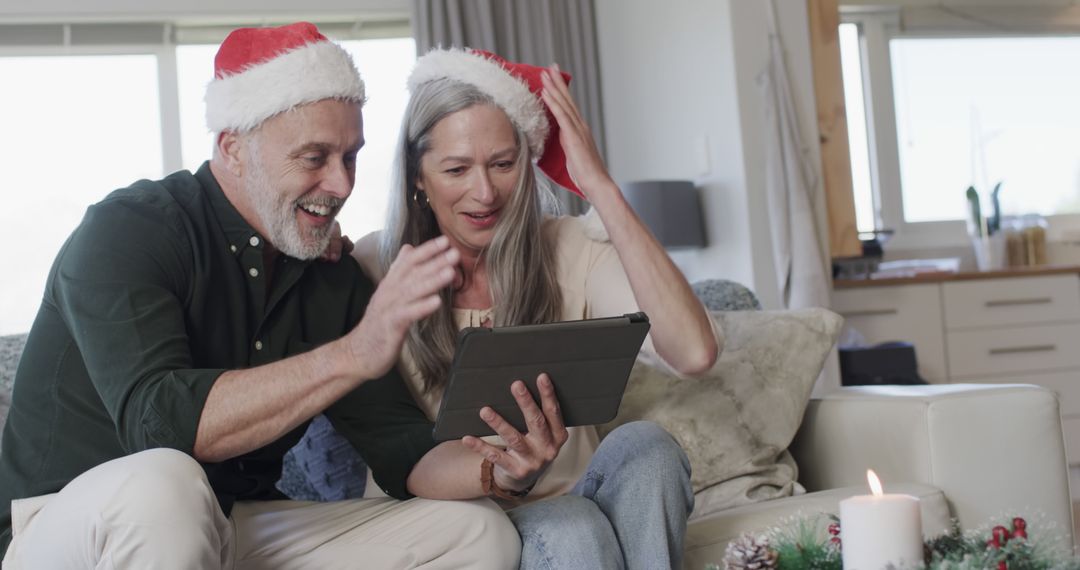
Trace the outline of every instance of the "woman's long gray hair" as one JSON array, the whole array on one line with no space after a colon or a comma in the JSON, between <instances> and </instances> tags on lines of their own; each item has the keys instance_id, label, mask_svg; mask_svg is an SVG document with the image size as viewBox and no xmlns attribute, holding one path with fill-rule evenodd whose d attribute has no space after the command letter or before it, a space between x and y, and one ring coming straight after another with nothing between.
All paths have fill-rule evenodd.
<instances>
[{"instance_id":1,"label":"woman's long gray hair","mask_svg":"<svg viewBox=\"0 0 1080 570\"><path fill-rule=\"evenodd\" d=\"M494 327L560 321L562 301L557 281L554 246L542 233L544 210L543 192L532 169L531 153L524 134L515 127L518 151L515 159L519 168L518 179L496 227L492 242L483 254L492 298ZM417 86L408 102L398 142L394 187L390 199L388 220L380 245L380 262L385 273L403 244L418 245L441 234L432 209L415 198L421 159L431 148L431 130L443 117L478 104L494 104L491 98L468 84L442 78ZM425 393L445 385L453 358L458 330L452 312L453 286L441 291L442 304L437 312L411 326L405 343L423 378Z\"/></svg>"}]
</instances>

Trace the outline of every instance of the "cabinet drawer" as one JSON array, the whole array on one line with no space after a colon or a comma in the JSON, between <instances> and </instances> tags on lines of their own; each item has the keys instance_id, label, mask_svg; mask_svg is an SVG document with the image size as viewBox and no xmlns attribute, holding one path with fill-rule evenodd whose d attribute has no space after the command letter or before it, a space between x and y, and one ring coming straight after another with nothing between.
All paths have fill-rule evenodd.
<instances>
[{"instance_id":1,"label":"cabinet drawer","mask_svg":"<svg viewBox=\"0 0 1080 570\"><path fill-rule=\"evenodd\" d=\"M991 376L968 380L980 383L1009 384L1019 383L1040 385L1054 391L1058 397L1061 414L1080 419L1080 368L1070 370L1044 373L1014 374L1002 376ZM1080 437L1080 431L1076 434ZM1076 457L1079 462L1080 457Z\"/></svg>"},{"instance_id":2,"label":"cabinet drawer","mask_svg":"<svg viewBox=\"0 0 1080 570\"><path fill-rule=\"evenodd\" d=\"M832 291L832 309L844 317L847 325L855 329L871 344L890 341L903 341L912 343L915 347L920 375L929 382L945 382L948 378L944 345L943 322L941 312L940 287L934 283L893 287L871 287L863 289L846 289Z\"/></svg>"},{"instance_id":3,"label":"cabinet drawer","mask_svg":"<svg viewBox=\"0 0 1080 570\"><path fill-rule=\"evenodd\" d=\"M954 331L947 333L949 370L954 381L963 381L982 376L1002 376L1035 371L1059 370L1072 367L1080 367L1080 324L1062 324L994 329Z\"/></svg>"},{"instance_id":4,"label":"cabinet drawer","mask_svg":"<svg viewBox=\"0 0 1080 570\"><path fill-rule=\"evenodd\" d=\"M1072 274L1031 277L952 282L943 283L946 328L951 329L1006 325L1033 324L1080 320L1080 278Z\"/></svg>"}]
</instances>

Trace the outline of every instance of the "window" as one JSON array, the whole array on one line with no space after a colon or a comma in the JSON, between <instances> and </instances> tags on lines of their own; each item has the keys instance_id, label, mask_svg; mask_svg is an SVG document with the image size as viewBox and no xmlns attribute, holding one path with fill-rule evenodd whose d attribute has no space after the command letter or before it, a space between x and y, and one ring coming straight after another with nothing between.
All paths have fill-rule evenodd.
<instances>
[{"instance_id":1,"label":"window","mask_svg":"<svg viewBox=\"0 0 1080 570\"><path fill-rule=\"evenodd\" d=\"M142 178L162 175L162 152L158 100L157 63L152 55L88 55L76 56L0 57L0 76L8 78L0 92L0 124L5 125L0 140L0 168L4 173L4 207L0 208L0 242L5 276L0 281L0 335L28 331L42 298L45 278L57 251L81 219L86 207L104 197L108 192Z\"/></svg>"},{"instance_id":2,"label":"window","mask_svg":"<svg viewBox=\"0 0 1080 570\"><path fill-rule=\"evenodd\" d=\"M862 64L858 26L852 23L845 23L840 26L841 61L852 174L852 182L856 212L857 228L859 232L868 232L874 230L876 218L871 181L866 115L863 95Z\"/></svg>"},{"instance_id":3,"label":"window","mask_svg":"<svg viewBox=\"0 0 1080 570\"><path fill-rule=\"evenodd\" d=\"M212 138L205 128L203 92L212 75L214 52L227 29L175 30L176 43L152 46L147 41L168 36L160 25L148 30L145 24L115 25L104 34L100 24L77 26L0 26L0 76L6 79L0 94L0 167L5 173L5 207L0 209L0 256L5 266L0 282L0 335L28 331L37 312L47 274L57 251L81 219L86 208L112 191L141 178L157 179L178 168L195 169L210 156ZM408 34L408 22L364 26L363 30L375 37L348 35L359 26L319 26L350 51L366 83L368 101L364 111L366 145L358 157L356 188L339 218L345 232L356 239L381 227L385 213L394 149L406 100L405 82L415 57L415 44ZM39 46L52 29L66 30L54 35L70 43L61 48ZM30 47L4 44L4 38L18 38Z\"/></svg>"},{"instance_id":4,"label":"window","mask_svg":"<svg viewBox=\"0 0 1080 570\"><path fill-rule=\"evenodd\" d=\"M964 189L972 185L985 195L1000 181L1002 213L1016 215L1035 213L1049 215L1080 212L1080 147L1076 140L1080 129L1080 74L1072 72L1080 61L1080 38L1015 37L1011 38L893 39L890 43L904 216L907 223L965 219Z\"/></svg>"},{"instance_id":5,"label":"window","mask_svg":"<svg viewBox=\"0 0 1080 570\"><path fill-rule=\"evenodd\" d=\"M840 38L858 227L897 230L892 246L899 249L966 245L964 190L975 185L987 210L990 190L1000 181L1003 215L1041 214L1050 218L1052 235L1080 227L1080 146L1074 142L1080 127L1080 75L1071 72L1080 58L1080 22L1052 22L1049 15L1025 8L1000 9L998 13L905 7L898 11L879 10L845 11Z\"/></svg>"}]
</instances>

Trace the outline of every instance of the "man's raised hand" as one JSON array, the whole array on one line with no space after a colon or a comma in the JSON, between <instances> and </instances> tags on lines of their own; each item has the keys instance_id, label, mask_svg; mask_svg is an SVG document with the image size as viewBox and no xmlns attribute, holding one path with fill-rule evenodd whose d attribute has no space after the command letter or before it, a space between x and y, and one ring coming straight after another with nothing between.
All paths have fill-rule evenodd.
<instances>
[{"instance_id":1,"label":"man's raised hand","mask_svg":"<svg viewBox=\"0 0 1080 570\"><path fill-rule=\"evenodd\" d=\"M451 283L461 256L444 235L414 247L409 245L403 246L373 295L362 320L349 335L353 356L365 379L384 375L398 360L407 333L411 324L435 312L441 304L439 292Z\"/></svg>"}]
</instances>

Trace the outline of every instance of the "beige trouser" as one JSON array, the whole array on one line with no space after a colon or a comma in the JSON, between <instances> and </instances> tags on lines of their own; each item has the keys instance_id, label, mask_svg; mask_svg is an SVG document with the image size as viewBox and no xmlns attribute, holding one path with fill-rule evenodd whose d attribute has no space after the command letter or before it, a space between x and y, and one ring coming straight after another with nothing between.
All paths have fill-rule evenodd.
<instances>
[{"instance_id":1,"label":"beige trouser","mask_svg":"<svg viewBox=\"0 0 1080 570\"><path fill-rule=\"evenodd\" d=\"M100 465L76 478L57 494L12 502L14 537L3 563L3 570L91 568L102 569L236 569L453 568L517 568L521 539L505 514L491 500L456 501L372 499L322 503L290 501L238 502L229 519L223 516L200 465L179 451L161 449L146 451Z\"/></svg>"}]
</instances>

